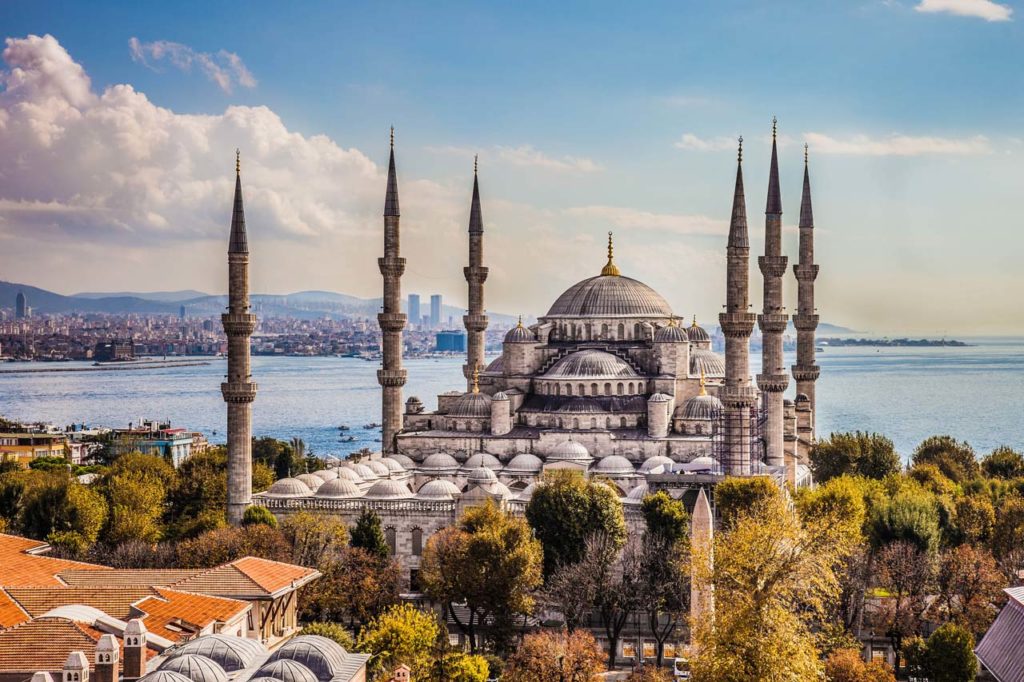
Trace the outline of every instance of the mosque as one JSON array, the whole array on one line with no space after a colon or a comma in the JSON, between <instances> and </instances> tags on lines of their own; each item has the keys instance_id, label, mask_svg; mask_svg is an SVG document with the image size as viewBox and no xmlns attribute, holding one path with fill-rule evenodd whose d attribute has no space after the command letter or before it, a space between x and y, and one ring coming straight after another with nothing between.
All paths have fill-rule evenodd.
<instances>
[{"instance_id":1,"label":"mosque","mask_svg":"<svg viewBox=\"0 0 1024 682\"><path fill-rule=\"evenodd\" d=\"M465 389L440 394L432 411L415 395L403 401L402 333L407 319L401 311L401 279L406 262L400 253L400 209L393 132L384 209L384 254L378 261L383 280L384 306L378 317L382 333L382 452L359 462L337 462L325 470L276 481L267 492L250 495L251 404L257 390L249 375L248 338L255 324L248 307L248 261L240 173L236 173L235 202L229 249L230 305L223 322L229 338L228 381L221 386L228 406L229 519L237 524L246 506L255 503L282 517L300 510L340 515L351 523L366 506L380 514L387 541L414 589L422 550L429 535L455 522L464 507L492 499L513 513L523 513L537 482L547 470L568 469L603 480L620 494L630 527L643 527L638 505L646 494L663 488L692 507L702 488L713 501L713 485L726 476L766 475L797 486L811 483L806 455L814 441L816 310L814 306L813 218L806 147L799 225L799 258L793 269L798 288L798 309L792 320L797 331L797 362L788 373L783 365L783 335L789 319L781 303L788 259L782 252L782 208L774 123L765 226L765 253L757 259L765 291L761 314L750 312L749 289L750 254L740 141L727 252L727 300L718 321L725 337L725 356L712 351L710 334L694 320L683 323L660 293L621 272L615 262L612 237L591 275L568 287L534 325L518 324L505 335L501 356L484 365L485 306L484 225L476 167L468 229L467 361L464 366ZM749 340L756 323L762 334L761 372L750 377ZM791 374L797 384L795 401L784 400Z\"/></svg>"}]
</instances>

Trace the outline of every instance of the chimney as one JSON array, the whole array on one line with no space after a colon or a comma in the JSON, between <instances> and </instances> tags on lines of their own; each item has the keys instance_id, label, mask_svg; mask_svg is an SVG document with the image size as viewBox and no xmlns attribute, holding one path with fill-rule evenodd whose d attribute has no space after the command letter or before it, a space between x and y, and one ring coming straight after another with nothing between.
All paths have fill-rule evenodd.
<instances>
[{"instance_id":1,"label":"chimney","mask_svg":"<svg viewBox=\"0 0 1024 682\"><path fill-rule=\"evenodd\" d=\"M119 645L113 634L105 634L100 637L95 650L93 682L117 682L119 662Z\"/></svg>"},{"instance_id":2,"label":"chimney","mask_svg":"<svg viewBox=\"0 0 1024 682\"><path fill-rule=\"evenodd\" d=\"M89 665L85 654L81 651L72 651L65 662L62 677L62 682L88 682L89 678Z\"/></svg>"},{"instance_id":3,"label":"chimney","mask_svg":"<svg viewBox=\"0 0 1024 682\"><path fill-rule=\"evenodd\" d=\"M146 674L146 658L145 654L147 629L141 620L136 618L129 621L124 632L124 654L123 677L125 681L138 679Z\"/></svg>"}]
</instances>

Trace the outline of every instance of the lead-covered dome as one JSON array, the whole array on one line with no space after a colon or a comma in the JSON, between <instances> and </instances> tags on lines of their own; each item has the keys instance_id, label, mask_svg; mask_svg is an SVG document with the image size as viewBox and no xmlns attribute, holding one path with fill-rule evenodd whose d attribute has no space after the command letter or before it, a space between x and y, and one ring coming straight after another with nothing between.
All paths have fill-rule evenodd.
<instances>
[{"instance_id":1,"label":"lead-covered dome","mask_svg":"<svg viewBox=\"0 0 1024 682\"><path fill-rule=\"evenodd\" d=\"M602 458L597 464L595 469L597 473L612 475L631 474L635 472L633 464L626 458L620 455L609 455Z\"/></svg>"},{"instance_id":2,"label":"lead-covered dome","mask_svg":"<svg viewBox=\"0 0 1024 682\"><path fill-rule=\"evenodd\" d=\"M697 343L711 343L711 338L707 331L698 325L695 316L693 322L688 331L688 336L691 341Z\"/></svg>"},{"instance_id":3,"label":"lead-covered dome","mask_svg":"<svg viewBox=\"0 0 1024 682\"><path fill-rule=\"evenodd\" d=\"M490 417L490 410L491 398L487 394L478 392L469 392L464 394L455 401L450 410L449 415L456 417Z\"/></svg>"},{"instance_id":4,"label":"lead-covered dome","mask_svg":"<svg viewBox=\"0 0 1024 682\"><path fill-rule=\"evenodd\" d=\"M618 275L601 275L580 281L561 294L548 311L547 317L671 317L673 313L667 301L659 294L647 285L631 278Z\"/></svg>"},{"instance_id":5,"label":"lead-covered dome","mask_svg":"<svg viewBox=\"0 0 1024 682\"><path fill-rule=\"evenodd\" d=\"M303 481L296 478L283 478L274 482L264 494L270 497L298 497L312 495L312 490Z\"/></svg>"},{"instance_id":6,"label":"lead-covered dome","mask_svg":"<svg viewBox=\"0 0 1024 682\"><path fill-rule=\"evenodd\" d=\"M725 361L722 356L710 350L704 349L694 349L690 355L690 375L697 375L703 374L709 377L724 377L725 373Z\"/></svg>"},{"instance_id":7,"label":"lead-covered dome","mask_svg":"<svg viewBox=\"0 0 1024 682\"><path fill-rule=\"evenodd\" d=\"M301 635L288 642L280 648L268 659L268 663L283 659L287 659L300 663L311 671L322 682L329 680L342 671L349 655L342 646L334 641L318 635Z\"/></svg>"},{"instance_id":8,"label":"lead-covered dome","mask_svg":"<svg viewBox=\"0 0 1024 682\"><path fill-rule=\"evenodd\" d=\"M674 323L657 329L653 337L654 342L659 343L686 343L690 340L686 331Z\"/></svg>"},{"instance_id":9,"label":"lead-covered dome","mask_svg":"<svg viewBox=\"0 0 1024 682\"><path fill-rule=\"evenodd\" d=\"M361 492L357 485L350 480L342 478L336 478L326 482L316 491L315 496L318 498L347 498L360 496Z\"/></svg>"},{"instance_id":10,"label":"lead-covered dome","mask_svg":"<svg viewBox=\"0 0 1024 682\"><path fill-rule=\"evenodd\" d=\"M500 460L492 454L484 452L478 452L469 457L464 464L463 468L469 470L475 469L479 467L485 467L492 470L500 470L502 467Z\"/></svg>"},{"instance_id":11,"label":"lead-covered dome","mask_svg":"<svg viewBox=\"0 0 1024 682\"><path fill-rule=\"evenodd\" d=\"M219 634L212 634L199 637L184 644L177 648L171 655L175 657L186 655L194 655L203 656L217 663L228 673L244 669L252 665L256 658L265 653L266 649L256 640L234 636Z\"/></svg>"},{"instance_id":12,"label":"lead-covered dome","mask_svg":"<svg viewBox=\"0 0 1024 682\"><path fill-rule=\"evenodd\" d=\"M400 499L414 496L406 485L398 481L390 479L384 479L377 482L366 492L365 497L368 499Z\"/></svg>"},{"instance_id":13,"label":"lead-covered dome","mask_svg":"<svg viewBox=\"0 0 1024 682\"><path fill-rule=\"evenodd\" d=\"M621 378L639 377L638 373L622 358L604 351L589 349L572 353L558 360L543 376L552 379L598 378Z\"/></svg>"},{"instance_id":14,"label":"lead-covered dome","mask_svg":"<svg viewBox=\"0 0 1024 682\"><path fill-rule=\"evenodd\" d=\"M583 444L570 439L560 443L553 447L547 457L547 461L590 461L592 458L588 450Z\"/></svg>"},{"instance_id":15,"label":"lead-covered dome","mask_svg":"<svg viewBox=\"0 0 1024 682\"><path fill-rule=\"evenodd\" d=\"M256 676L273 678L282 682L318 682L318 678L308 667L297 661L286 658L281 658L267 663L258 670Z\"/></svg>"},{"instance_id":16,"label":"lead-covered dome","mask_svg":"<svg viewBox=\"0 0 1024 682\"><path fill-rule=\"evenodd\" d=\"M536 336L528 327L524 326L520 320L518 324L507 332L504 338L504 342L509 343L532 343L536 342Z\"/></svg>"},{"instance_id":17,"label":"lead-covered dome","mask_svg":"<svg viewBox=\"0 0 1024 682\"><path fill-rule=\"evenodd\" d=\"M417 496L423 499L452 499L459 496L461 492L455 484L447 480L439 479L433 479L423 484L418 491Z\"/></svg>"},{"instance_id":18,"label":"lead-covered dome","mask_svg":"<svg viewBox=\"0 0 1024 682\"><path fill-rule=\"evenodd\" d=\"M721 416L723 409L723 405L719 398L715 396L704 394L700 394L689 399L683 404L681 418L689 420L716 420Z\"/></svg>"},{"instance_id":19,"label":"lead-covered dome","mask_svg":"<svg viewBox=\"0 0 1024 682\"><path fill-rule=\"evenodd\" d=\"M519 473L533 473L541 471L543 467L543 461L535 455L528 453L522 453L515 456L506 466L504 470L508 474Z\"/></svg>"},{"instance_id":20,"label":"lead-covered dome","mask_svg":"<svg viewBox=\"0 0 1024 682\"><path fill-rule=\"evenodd\" d=\"M208 657L194 654L187 654L172 657L166 660L160 665L159 670L179 673L194 682L227 682L228 678L226 673L222 666Z\"/></svg>"}]
</instances>

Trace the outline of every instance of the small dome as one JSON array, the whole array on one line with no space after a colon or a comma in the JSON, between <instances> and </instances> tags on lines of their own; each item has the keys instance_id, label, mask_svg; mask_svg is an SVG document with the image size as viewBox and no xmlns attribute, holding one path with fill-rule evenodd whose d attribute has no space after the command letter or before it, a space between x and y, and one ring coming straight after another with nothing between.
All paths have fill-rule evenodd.
<instances>
[{"instance_id":1,"label":"small dome","mask_svg":"<svg viewBox=\"0 0 1024 682\"><path fill-rule=\"evenodd\" d=\"M556 361L543 376L550 379L601 378L638 377L637 373L624 359L604 351L589 349L572 353Z\"/></svg>"},{"instance_id":2,"label":"small dome","mask_svg":"<svg viewBox=\"0 0 1024 682\"><path fill-rule=\"evenodd\" d=\"M500 374L503 373L504 367L504 359L503 355L499 355L487 365L484 371L486 373Z\"/></svg>"},{"instance_id":3,"label":"small dome","mask_svg":"<svg viewBox=\"0 0 1024 682\"><path fill-rule=\"evenodd\" d=\"M517 455L505 466L504 471L507 473L535 473L541 471L543 467L543 461L538 457L529 453L522 453Z\"/></svg>"},{"instance_id":4,"label":"small dome","mask_svg":"<svg viewBox=\"0 0 1024 682\"><path fill-rule=\"evenodd\" d=\"M271 497L299 497L311 495L313 491L301 480L294 478L283 478L274 482L264 494Z\"/></svg>"},{"instance_id":5,"label":"small dome","mask_svg":"<svg viewBox=\"0 0 1024 682\"><path fill-rule=\"evenodd\" d=\"M518 324L507 332L504 338L504 343L535 343L537 340L535 335L528 327L524 326L521 321Z\"/></svg>"},{"instance_id":6,"label":"small dome","mask_svg":"<svg viewBox=\"0 0 1024 682\"><path fill-rule=\"evenodd\" d=\"M336 469L324 469L313 472L312 476L313 475L319 478L323 481L327 481L338 478L338 474Z\"/></svg>"},{"instance_id":7,"label":"small dome","mask_svg":"<svg viewBox=\"0 0 1024 682\"><path fill-rule=\"evenodd\" d=\"M629 500L642 501L644 497L648 494L649 486L645 483L641 483L629 491L626 497Z\"/></svg>"},{"instance_id":8,"label":"small dome","mask_svg":"<svg viewBox=\"0 0 1024 682\"><path fill-rule=\"evenodd\" d=\"M658 403L666 403L671 401L670 396L662 393L653 393L647 402Z\"/></svg>"},{"instance_id":9,"label":"small dome","mask_svg":"<svg viewBox=\"0 0 1024 682\"><path fill-rule=\"evenodd\" d=\"M480 452L469 457L463 465L463 468L468 470L475 469L479 467L485 467L492 470L501 470L502 466L498 458L491 454L484 452Z\"/></svg>"},{"instance_id":10,"label":"small dome","mask_svg":"<svg viewBox=\"0 0 1024 682\"><path fill-rule=\"evenodd\" d=\"M352 467L340 467L336 470L337 474L337 478L345 479L357 484L364 482L362 478Z\"/></svg>"},{"instance_id":11,"label":"small dome","mask_svg":"<svg viewBox=\"0 0 1024 682\"><path fill-rule=\"evenodd\" d=\"M699 456L689 462L681 464L676 469L687 472L716 471L719 467L719 463L713 458L709 456Z\"/></svg>"},{"instance_id":12,"label":"small dome","mask_svg":"<svg viewBox=\"0 0 1024 682\"><path fill-rule=\"evenodd\" d=\"M453 472L457 470L459 466L457 461L450 454L439 452L430 455L425 458L420 468L425 471L437 472L444 471L449 471Z\"/></svg>"},{"instance_id":13,"label":"small dome","mask_svg":"<svg viewBox=\"0 0 1024 682\"><path fill-rule=\"evenodd\" d=\"M532 482L519 492L518 499L523 500L529 500L532 496L537 486L536 482Z\"/></svg>"},{"instance_id":14,"label":"small dome","mask_svg":"<svg viewBox=\"0 0 1024 682\"><path fill-rule=\"evenodd\" d=\"M514 495L510 489L501 482L496 481L486 488L491 494L497 495L505 499L509 499L514 497Z\"/></svg>"},{"instance_id":15,"label":"small dome","mask_svg":"<svg viewBox=\"0 0 1024 682\"><path fill-rule=\"evenodd\" d=\"M349 655L341 645L325 637L314 635L301 635L291 640L275 651L273 655L268 659L268 663L282 659L287 659L300 663L310 670L322 682L326 682L342 672Z\"/></svg>"},{"instance_id":16,"label":"small dome","mask_svg":"<svg viewBox=\"0 0 1024 682\"><path fill-rule=\"evenodd\" d=\"M304 473L293 477L296 479L304 483L310 490L314 491L322 485L323 481L321 477L308 473Z\"/></svg>"},{"instance_id":17,"label":"small dome","mask_svg":"<svg viewBox=\"0 0 1024 682\"><path fill-rule=\"evenodd\" d=\"M423 484L417 492L417 496L424 499L452 499L462 493L455 484L449 481L440 479L433 479Z\"/></svg>"},{"instance_id":18,"label":"small dome","mask_svg":"<svg viewBox=\"0 0 1024 682\"><path fill-rule=\"evenodd\" d=\"M695 376L702 374L709 377L724 377L725 373L725 361L722 356L710 350L704 349L694 349L690 355L690 374Z\"/></svg>"},{"instance_id":19,"label":"small dome","mask_svg":"<svg viewBox=\"0 0 1024 682\"><path fill-rule=\"evenodd\" d=\"M491 398L487 394L478 392L469 392L464 394L454 402L449 412L449 416L462 417L489 417Z\"/></svg>"},{"instance_id":20,"label":"small dome","mask_svg":"<svg viewBox=\"0 0 1024 682\"><path fill-rule=\"evenodd\" d=\"M695 316L692 324L687 331L688 336L690 341L696 343L710 343L711 341L710 335L701 327L697 325L696 317Z\"/></svg>"},{"instance_id":21,"label":"small dome","mask_svg":"<svg viewBox=\"0 0 1024 682\"><path fill-rule=\"evenodd\" d=\"M220 665L225 672L231 673L251 666L257 657L267 651L257 640L220 634L213 634L199 637L176 648L170 655L174 657L192 654L206 657ZM154 680L151 682L180 682L180 680Z\"/></svg>"},{"instance_id":22,"label":"small dome","mask_svg":"<svg viewBox=\"0 0 1024 682\"><path fill-rule=\"evenodd\" d=\"M595 467L595 471L599 473L612 475L631 474L635 472L633 464L626 458L620 455L609 455L600 459Z\"/></svg>"},{"instance_id":23,"label":"small dome","mask_svg":"<svg viewBox=\"0 0 1024 682\"><path fill-rule=\"evenodd\" d=\"M412 497L413 494L406 485L398 481L389 479L384 479L377 482L366 492L365 497L368 499L396 499Z\"/></svg>"},{"instance_id":24,"label":"small dome","mask_svg":"<svg viewBox=\"0 0 1024 682\"><path fill-rule=\"evenodd\" d=\"M571 461L592 460L591 455L585 446L571 439L559 443L553 448L547 458L550 461Z\"/></svg>"},{"instance_id":25,"label":"small dome","mask_svg":"<svg viewBox=\"0 0 1024 682\"><path fill-rule=\"evenodd\" d=\"M193 682L190 678L178 672L167 670L158 670L147 674L140 678L138 682Z\"/></svg>"},{"instance_id":26,"label":"small dome","mask_svg":"<svg viewBox=\"0 0 1024 682\"><path fill-rule=\"evenodd\" d=\"M388 477L391 473L387 465L379 460L368 460L364 463L379 477Z\"/></svg>"},{"instance_id":27,"label":"small dome","mask_svg":"<svg viewBox=\"0 0 1024 682\"><path fill-rule=\"evenodd\" d=\"M484 485L498 480L495 473L489 469L481 466L472 470L467 479L468 483L475 485Z\"/></svg>"},{"instance_id":28,"label":"small dome","mask_svg":"<svg viewBox=\"0 0 1024 682\"><path fill-rule=\"evenodd\" d=\"M361 493L360 489L353 481L343 478L336 478L326 482L316 491L315 496L318 498L341 498L358 497Z\"/></svg>"},{"instance_id":29,"label":"small dome","mask_svg":"<svg viewBox=\"0 0 1024 682\"><path fill-rule=\"evenodd\" d=\"M681 418L688 420L716 420L722 415L723 409L723 405L718 397L704 394L695 396L689 399L683 404Z\"/></svg>"},{"instance_id":30,"label":"small dome","mask_svg":"<svg viewBox=\"0 0 1024 682\"><path fill-rule=\"evenodd\" d=\"M640 468L640 472L644 474L655 472L656 473L670 473L675 462L668 457L661 455L657 455L651 457L644 461ZM657 471L659 467L663 467L661 471Z\"/></svg>"},{"instance_id":31,"label":"small dome","mask_svg":"<svg viewBox=\"0 0 1024 682\"><path fill-rule=\"evenodd\" d=\"M400 474L405 472L406 468L402 463L390 456L383 458L379 461L386 466L391 474Z\"/></svg>"},{"instance_id":32,"label":"small dome","mask_svg":"<svg viewBox=\"0 0 1024 682\"><path fill-rule=\"evenodd\" d=\"M216 662L205 656L190 654L175 656L164 661L158 670L178 673L188 678L193 682L227 682L227 675L224 669Z\"/></svg>"},{"instance_id":33,"label":"small dome","mask_svg":"<svg viewBox=\"0 0 1024 682\"><path fill-rule=\"evenodd\" d=\"M503 392L498 392L492 396L492 401L508 401L509 397L507 393Z\"/></svg>"},{"instance_id":34,"label":"small dome","mask_svg":"<svg viewBox=\"0 0 1024 682\"><path fill-rule=\"evenodd\" d=\"M355 464L351 465L354 471L366 482L378 480L379 476L374 469L368 466L363 461Z\"/></svg>"},{"instance_id":35,"label":"small dome","mask_svg":"<svg viewBox=\"0 0 1024 682\"><path fill-rule=\"evenodd\" d=\"M317 676L306 666L296 661L286 658L281 658L264 664L256 673L257 676L273 678L282 682L318 682Z\"/></svg>"},{"instance_id":36,"label":"small dome","mask_svg":"<svg viewBox=\"0 0 1024 682\"><path fill-rule=\"evenodd\" d=\"M401 465L406 471L415 468L415 462L405 454L390 454L386 459L390 459L395 461Z\"/></svg>"},{"instance_id":37,"label":"small dome","mask_svg":"<svg viewBox=\"0 0 1024 682\"><path fill-rule=\"evenodd\" d=\"M667 326L661 327L654 333L653 341L657 343L687 343L689 340L687 333L684 329L673 323Z\"/></svg>"}]
</instances>

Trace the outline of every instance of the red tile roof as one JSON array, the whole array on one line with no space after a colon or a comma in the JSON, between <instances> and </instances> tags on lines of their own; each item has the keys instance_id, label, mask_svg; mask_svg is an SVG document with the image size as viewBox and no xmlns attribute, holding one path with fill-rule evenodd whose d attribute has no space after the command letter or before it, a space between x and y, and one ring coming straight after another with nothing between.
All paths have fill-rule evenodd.
<instances>
[{"instance_id":1,"label":"red tile roof","mask_svg":"<svg viewBox=\"0 0 1024 682\"><path fill-rule=\"evenodd\" d=\"M10 598L4 591L0 590L0 630L11 627L29 620L29 615L19 606L17 602Z\"/></svg>"},{"instance_id":2,"label":"red tile roof","mask_svg":"<svg viewBox=\"0 0 1024 682\"><path fill-rule=\"evenodd\" d=\"M251 609L251 604L241 601L162 588L154 588L155 595L146 597L134 605L135 610L140 613L147 628L151 632L171 640L179 640L192 634L189 630L199 631L215 623L227 623ZM185 629L172 627L175 625L184 625Z\"/></svg>"},{"instance_id":3,"label":"red tile roof","mask_svg":"<svg viewBox=\"0 0 1024 682\"><path fill-rule=\"evenodd\" d=\"M94 649L102 633L94 628L63 618L44 618L33 620L0 632L0 672L25 672L29 678L36 671L61 672L69 654L73 651L83 651L92 668L94 659ZM147 657L155 655L152 649L147 649Z\"/></svg>"},{"instance_id":4,"label":"red tile roof","mask_svg":"<svg viewBox=\"0 0 1024 682\"><path fill-rule=\"evenodd\" d=\"M13 586L34 586L59 585L63 583L55 576L62 571L72 569L94 571L107 569L102 566L38 555L31 552L47 548L46 543L12 535L0 534L0 587Z\"/></svg>"},{"instance_id":5,"label":"red tile roof","mask_svg":"<svg viewBox=\"0 0 1024 682\"><path fill-rule=\"evenodd\" d=\"M57 607L72 604L81 604L93 607L116 619L127 620L131 618L131 608L134 603L156 593L155 589L148 586L102 587L7 587L1 594L5 593L14 600L33 618L38 617Z\"/></svg>"},{"instance_id":6,"label":"red tile roof","mask_svg":"<svg viewBox=\"0 0 1024 682\"><path fill-rule=\"evenodd\" d=\"M230 564L266 591L270 593L274 593L293 584L297 586L303 584L320 575L317 570L300 566L250 556L239 559Z\"/></svg>"}]
</instances>

